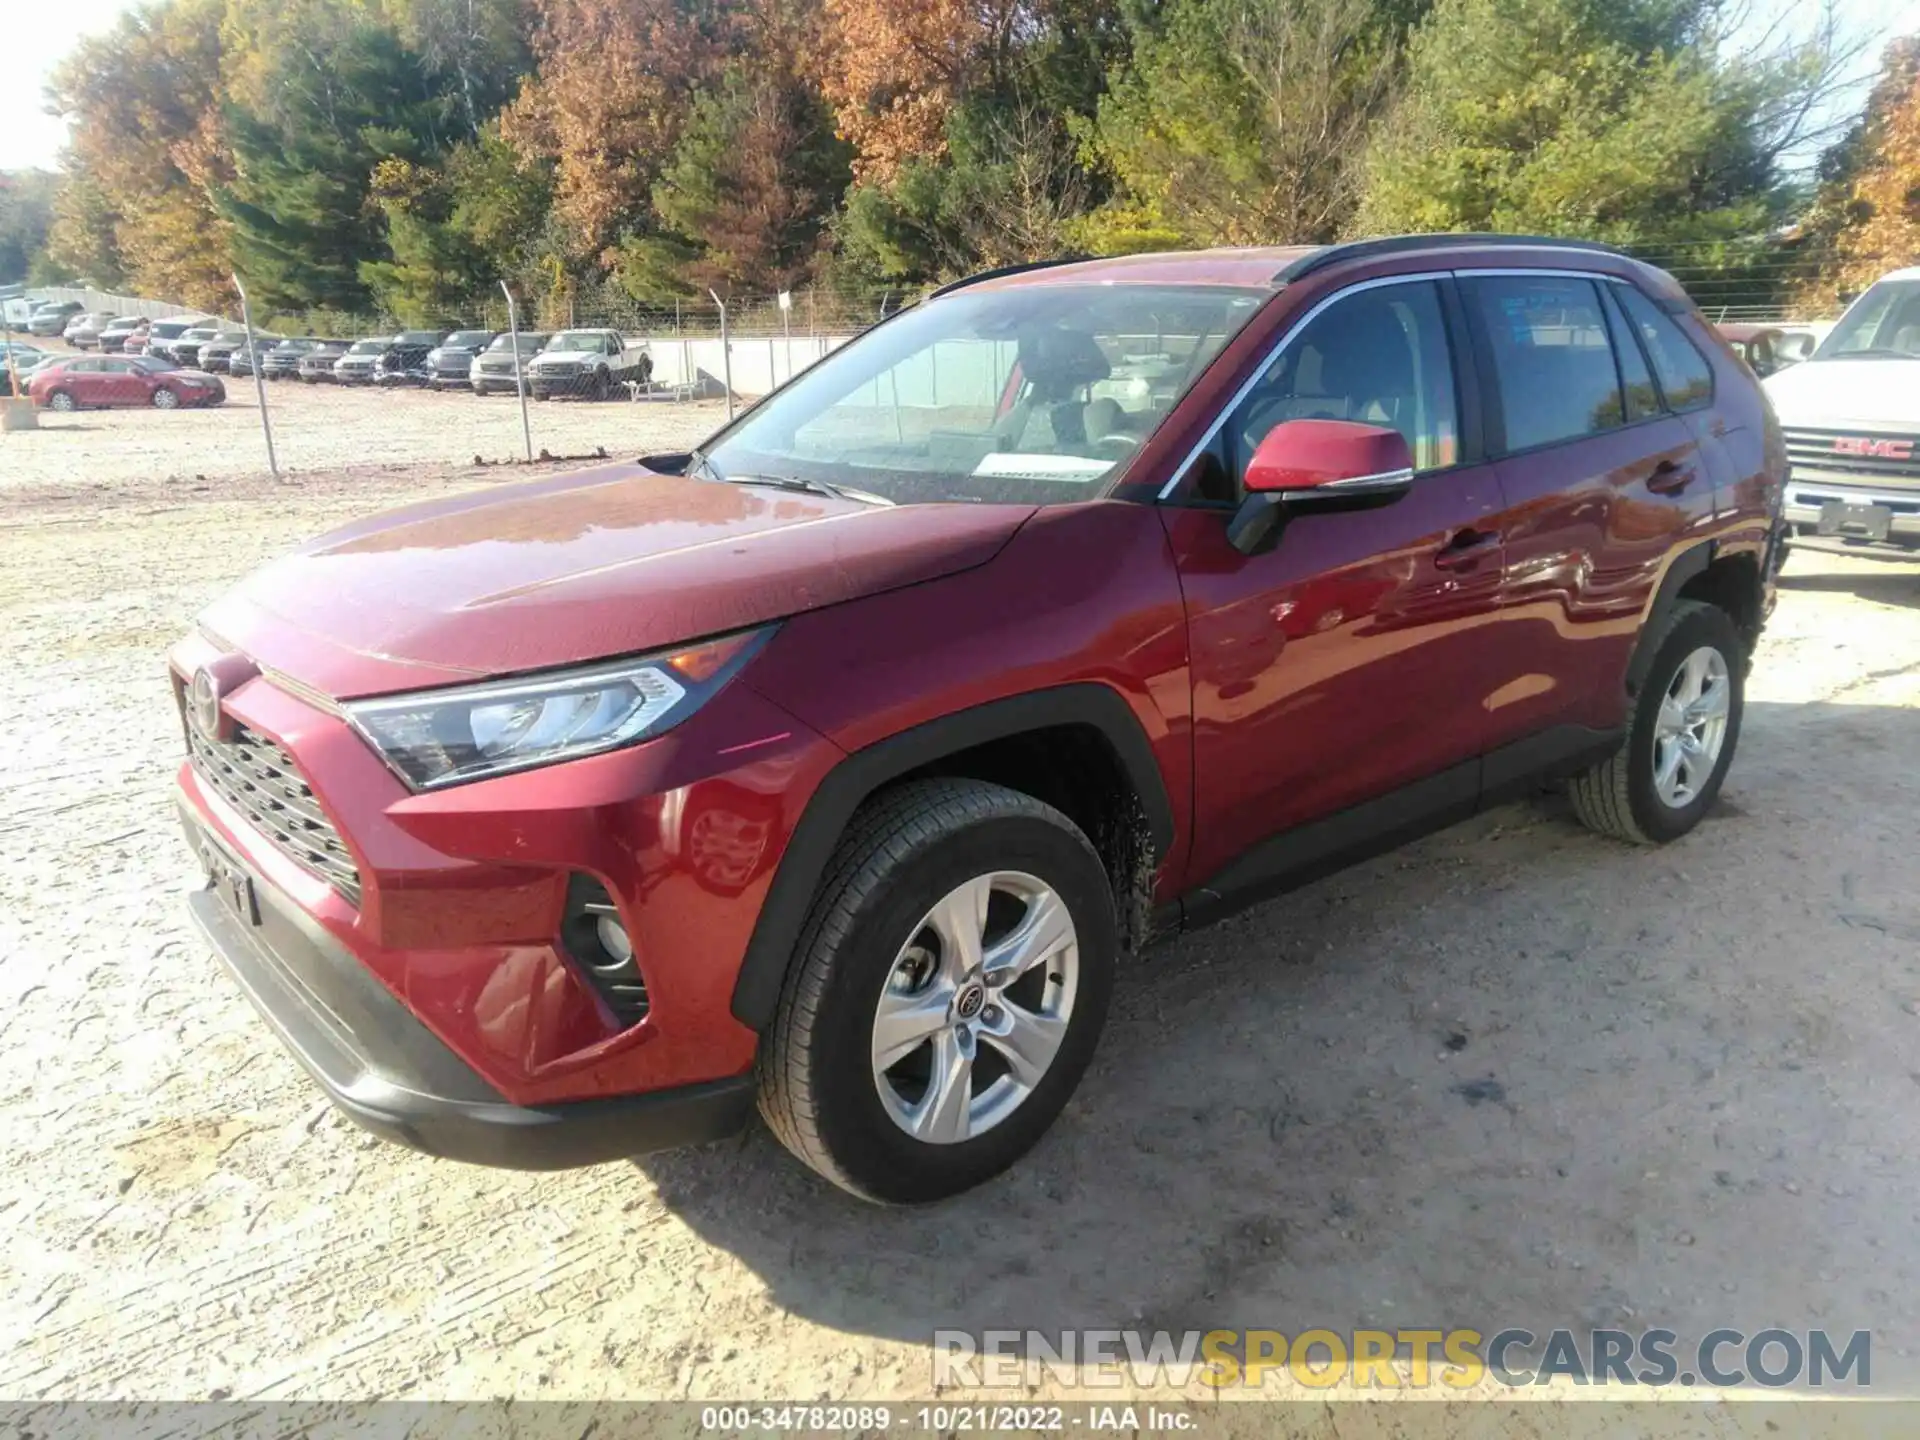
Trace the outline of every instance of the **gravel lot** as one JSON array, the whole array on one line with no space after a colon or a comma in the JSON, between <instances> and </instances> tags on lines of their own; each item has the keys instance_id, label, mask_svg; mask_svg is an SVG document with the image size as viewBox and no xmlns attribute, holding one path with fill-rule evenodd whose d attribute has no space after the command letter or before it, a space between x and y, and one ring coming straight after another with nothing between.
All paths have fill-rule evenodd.
<instances>
[{"instance_id":1,"label":"gravel lot","mask_svg":"<svg viewBox=\"0 0 1920 1440\"><path fill-rule=\"evenodd\" d=\"M512 394L478 397L468 392L382 391L283 381L266 386L277 457L283 472L336 474L343 468L520 460L525 453L518 401ZM101 487L117 493L127 481L243 478L266 472L265 448L253 380L227 378L228 402L217 408L166 413L139 409L93 410L64 415L41 411L38 431L8 434L0 456L0 493L19 486ZM724 402L593 402L564 399L528 405L534 453L586 456L602 445L617 457L697 442L725 420Z\"/></svg>"},{"instance_id":2,"label":"gravel lot","mask_svg":"<svg viewBox=\"0 0 1920 1440\"><path fill-rule=\"evenodd\" d=\"M14 661L0 707L0 1149L0 1397L902 1397L926 1392L934 1326L1531 1326L1873 1328L1876 1391L1911 1391L1920 1332L1920 910L1911 879L1920 759L1920 566L1796 555L1750 691L1747 731L1720 810L1694 837L1656 853L1591 838L1550 804L1511 806L1165 949L1124 983L1095 1067L1058 1129L1015 1174L930 1211L875 1211L814 1180L758 1130L736 1143L571 1174L528 1176L440 1164L368 1138L334 1115L187 928L180 893L198 878L170 813L169 778L180 748L160 655L202 604L261 559L352 514L517 473L423 462L513 453L513 403L403 394L390 401L280 386L282 438L294 483L261 477L251 412L79 415L0 440L0 613ZM537 411L539 445L622 455L687 443L713 425L712 408L552 404Z\"/></svg>"}]
</instances>

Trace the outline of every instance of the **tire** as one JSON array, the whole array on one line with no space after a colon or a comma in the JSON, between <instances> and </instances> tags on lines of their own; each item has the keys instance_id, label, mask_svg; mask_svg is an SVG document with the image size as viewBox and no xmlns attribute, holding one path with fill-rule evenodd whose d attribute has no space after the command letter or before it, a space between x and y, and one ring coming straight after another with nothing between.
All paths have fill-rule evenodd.
<instances>
[{"instance_id":1,"label":"tire","mask_svg":"<svg viewBox=\"0 0 1920 1440\"><path fill-rule=\"evenodd\" d=\"M179 408L181 401L179 396L174 391L162 386L155 390L151 398L151 403L155 409L170 410Z\"/></svg>"},{"instance_id":2,"label":"tire","mask_svg":"<svg viewBox=\"0 0 1920 1440\"><path fill-rule=\"evenodd\" d=\"M1664 844L1691 832L1715 802L1736 749L1743 713L1747 651L1732 618L1721 608L1696 601L1679 601L1658 631L1641 642L1653 646L1654 658L1634 705L1626 739L1612 757L1571 780L1567 790L1575 813L1586 826L1600 834L1640 845ZM1708 714L1716 708L1706 698L1716 687L1723 696L1723 724L1709 760L1668 736L1672 720L1683 714ZM1705 662L1709 688L1693 706L1669 711L1670 695L1684 696L1694 677L1688 673L1704 651L1719 658L1719 686L1711 684L1712 662ZM1658 763L1679 745L1683 760L1664 793ZM1705 722L1692 722L1689 733Z\"/></svg>"},{"instance_id":3,"label":"tire","mask_svg":"<svg viewBox=\"0 0 1920 1440\"><path fill-rule=\"evenodd\" d=\"M590 398L597 402L604 402L611 397L613 383L610 374L604 370L596 371L591 384Z\"/></svg>"},{"instance_id":4,"label":"tire","mask_svg":"<svg viewBox=\"0 0 1920 1440\"><path fill-rule=\"evenodd\" d=\"M71 393L64 390L55 390L48 395L47 408L56 412L69 413L79 409L78 405Z\"/></svg>"},{"instance_id":5,"label":"tire","mask_svg":"<svg viewBox=\"0 0 1920 1440\"><path fill-rule=\"evenodd\" d=\"M885 1203L926 1203L968 1190L1010 1166L1038 1140L1062 1110L1094 1053L1111 992L1118 941L1113 899L1104 867L1087 839L1064 814L1028 795L977 780L939 779L909 783L881 794L856 813L827 867L757 1061L760 1110L774 1133L794 1154L826 1178L862 1198ZM934 912L991 883L982 947L987 959L1018 955L1021 932L1054 938L1025 952L1029 968L1004 989L970 980L953 987ZM881 1001L935 1017L883 1075L873 1055ZM1051 1055L1023 1083L989 1028L997 1023L1009 1034L1050 1035ZM963 1084L942 1091L958 1101L942 1110L931 1075L964 1054ZM928 1139L908 1133L915 1101ZM1062 944L1062 909L1072 925Z\"/></svg>"}]
</instances>

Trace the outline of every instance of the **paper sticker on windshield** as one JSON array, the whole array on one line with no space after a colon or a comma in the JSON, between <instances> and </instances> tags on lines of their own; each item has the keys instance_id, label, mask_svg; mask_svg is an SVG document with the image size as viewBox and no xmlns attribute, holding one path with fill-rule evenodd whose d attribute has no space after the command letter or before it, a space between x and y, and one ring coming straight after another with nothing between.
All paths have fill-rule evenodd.
<instances>
[{"instance_id":1,"label":"paper sticker on windshield","mask_svg":"<svg viewBox=\"0 0 1920 1440\"><path fill-rule=\"evenodd\" d=\"M1077 483L1097 478L1111 469L1114 462L1077 456L1013 452L988 454L975 468L973 475L987 477Z\"/></svg>"}]
</instances>

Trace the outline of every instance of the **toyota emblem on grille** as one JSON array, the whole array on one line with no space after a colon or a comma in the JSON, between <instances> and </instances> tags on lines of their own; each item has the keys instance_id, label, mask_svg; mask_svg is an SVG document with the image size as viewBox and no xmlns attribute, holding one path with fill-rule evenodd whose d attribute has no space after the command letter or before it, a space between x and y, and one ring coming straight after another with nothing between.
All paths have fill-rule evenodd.
<instances>
[{"instance_id":1,"label":"toyota emblem on grille","mask_svg":"<svg viewBox=\"0 0 1920 1440\"><path fill-rule=\"evenodd\" d=\"M189 691L189 712L195 726L207 739L217 739L220 726L219 687L211 671L202 667L194 674Z\"/></svg>"},{"instance_id":2,"label":"toyota emblem on grille","mask_svg":"<svg viewBox=\"0 0 1920 1440\"><path fill-rule=\"evenodd\" d=\"M1882 439L1870 437L1843 437L1833 440L1832 449L1837 453L1893 460L1906 460L1913 457L1915 441L1903 439Z\"/></svg>"},{"instance_id":3,"label":"toyota emblem on grille","mask_svg":"<svg viewBox=\"0 0 1920 1440\"><path fill-rule=\"evenodd\" d=\"M215 657L196 670L186 688L186 713L193 728L209 741L225 741L232 738L232 722L223 709L222 701L258 674L257 667L243 654L227 653Z\"/></svg>"}]
</instances>

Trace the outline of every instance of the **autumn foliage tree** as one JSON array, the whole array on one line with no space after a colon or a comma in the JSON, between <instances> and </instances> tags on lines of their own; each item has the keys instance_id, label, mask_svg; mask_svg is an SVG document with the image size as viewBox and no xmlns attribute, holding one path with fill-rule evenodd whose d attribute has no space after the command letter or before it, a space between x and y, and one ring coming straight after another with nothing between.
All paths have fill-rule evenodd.
<instances>
[{"instance_id":1,"label":"autumn foliage tree","mask_svg":"<svg viewBox=\"0 0 1920 1440\"><path fill-rule=\"evenodd\" d=\"M1802 300L1816 310L1829 308L1843 297L1860 291L1890 269L1920 263L1920 36L1891 43L1860 124L1826 156L1823 166L1827 179L1809 227L1819 267L1816 276L1803 288Z\"/></svg>"},{"instance_id":2,"label":"autumn foliage tree","mask_svg":"<svg viewBox=\"0 0 1920 1440\"><path fill-rule=\"evenodd\" d=\"M502 118L502 134L525 158L554 166L554 211L581 261L597 260L647 208L651 192L679 137L689 101L719 70L703 14L678 0L532 0L535 67Z\"/></svg>"}]
</instances>

